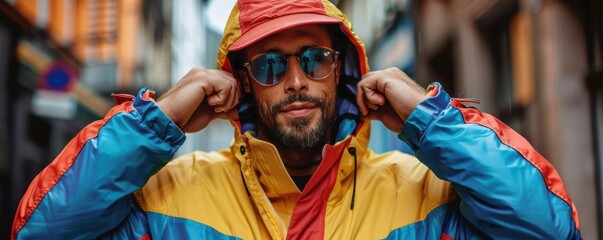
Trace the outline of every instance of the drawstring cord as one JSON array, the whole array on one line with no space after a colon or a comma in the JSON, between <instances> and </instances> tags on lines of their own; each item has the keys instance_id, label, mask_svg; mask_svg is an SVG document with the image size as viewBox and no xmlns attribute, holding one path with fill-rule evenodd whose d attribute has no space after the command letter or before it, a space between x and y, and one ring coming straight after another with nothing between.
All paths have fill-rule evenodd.
<instances>
[{"instance_id":1,"label":"drawstring cord","mask_svg":"<svg viewBox=\"0 0 603 240\"><path fill-rule=\"evenodd\" d=\"M353 187L352 198L350 206L350 209L353 210L354 206L355 197L356 187L357 169L357 160L356 149L355 147L351 147L347 149L349 153L354 156L354 170Z\"/></svg>"}]
</instances>

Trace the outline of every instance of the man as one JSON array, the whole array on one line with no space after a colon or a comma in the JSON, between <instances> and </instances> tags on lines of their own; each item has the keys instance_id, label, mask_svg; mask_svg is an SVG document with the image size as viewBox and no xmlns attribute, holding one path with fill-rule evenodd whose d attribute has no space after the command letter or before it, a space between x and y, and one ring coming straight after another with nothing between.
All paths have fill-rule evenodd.
<instances>
[{"instance_id":1,"label":"man","mask_svg":"<svg viewBox=\"0 0 603 240\"><path fill-rule=\"evenodd\" d=\"M218 55L218 70L195 68L155 103L149 91L143 89L136 98L114 107L105 118L86 127L44 171L38 175L23 198L14 221L12 237L50 239L92 238L165 239L237 239L465 239L469 238L580 239L577 212L557 174L550 164L516 133L496 119L451 99L438 84L431 85L426 92L397 68L369 72L363 44L354 34L345 16L328 1L313 0L293 1L262 1L240 0L232 11ZM236 137L229 150L208 153L197 152L168 161L185 138L183 132L200 131L216 118L232 119ZM397 152L378 155L367 149L369 132L368 118L381 121L414 149L417 158Z\"/></svg>"}]
</instances>

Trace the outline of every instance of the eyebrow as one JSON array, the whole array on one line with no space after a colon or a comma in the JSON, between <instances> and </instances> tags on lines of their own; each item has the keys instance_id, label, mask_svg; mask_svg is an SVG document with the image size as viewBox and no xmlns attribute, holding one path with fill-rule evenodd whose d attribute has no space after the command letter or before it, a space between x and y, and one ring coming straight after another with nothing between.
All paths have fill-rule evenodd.
<instances>
[{"instance_id":1,"label":"eyebrow","mask_svg":"<svg viewBox=\"0 0 603 240\"><path fill-rule=\"evenodd\" d=\"M299 53L301 51L314 47L318 47L321 45L315 44L309 44L307 45L302 45L302 46L297 48L295 53ZM284 53L283 49L277 48L279 47L273 47L275 48L271 48L265 51L263 51L264 53L269 52L273 52L282 53L280 54Z\"/></svg>"}]
</instances>

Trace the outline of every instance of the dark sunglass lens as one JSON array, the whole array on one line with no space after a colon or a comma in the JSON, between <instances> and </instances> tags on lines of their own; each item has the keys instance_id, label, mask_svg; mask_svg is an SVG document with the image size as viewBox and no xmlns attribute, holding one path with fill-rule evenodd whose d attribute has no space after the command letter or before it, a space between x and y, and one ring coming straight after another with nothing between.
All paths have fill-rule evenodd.
<instances>
[{"instance_id":1,"label":"dark sunglass lens","mask_svg":"<svg viewBox=\"0 0 603 240\"><path fill-rule=\"evenodd\" d=\"M260 83L266 85L272 85L278 83L286 72L287 65L286 59L282 58L280 54L274 53L268 53L254 59L250 64L251 71L255 79Z\"/></svg>"},{"instance_id":2,"label":"dark sunglass lens","mask_svg":"<svg viewBox=\"0 0 603 240\"><path fill-rule=\"evenodd\" d=\"M310 78L314 78L318 79L326 77L331 71L335 60L334 52L321 48L312 48L306 50L301 54L300 58L300 62L302 69Z\"/></svg>"}]
</instances>

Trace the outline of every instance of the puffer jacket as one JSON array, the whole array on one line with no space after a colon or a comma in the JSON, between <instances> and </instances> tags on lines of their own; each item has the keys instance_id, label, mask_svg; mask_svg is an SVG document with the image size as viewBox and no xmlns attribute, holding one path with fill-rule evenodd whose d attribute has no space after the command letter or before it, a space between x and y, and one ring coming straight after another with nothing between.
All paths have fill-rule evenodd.
<instances>
[{"instance_id":1,"label":"puffer jacket","mask_svg":"<svg viewBox=\"0 0 603 240\"><path fill-rule=\"evenodd\" d=\"M415 152L414 156L395 151L379 155L367 149L371 124L353 116L357 111L350 99L338 99L338 111L342 119L336 120L339 138L324 148L322 161L304 189L300 191L289 176L274 145L255 138L252 117L245 119L251 104L243 102L238 108L242 119L232 122L235 131L234 140L230 148L219 152L195 152L170 160L185 139L185 135L157 106L145 88L136 97L115 107L102 119L87 126L70 142L54 161L36 177L23 197L13 223L12 239L327 239L471 239L475 238L516 239L580 239L578 213L555 169L518 134L495 118L474 108L467 108L452 98L436 83L431 86L430 97L419 105L407 119L399 138L408 143ZM363 44L353 33L346 17L327 1L322 1L325 14L341 20L342 32L349 42L342 45L352 63L342 68L343 76L350 80L341 84L348 95L355 93L344 85L353 86L368 69ZM237 21L238 25L228 25L218 58L218 68L231 71L229 45L246 30L244 21ZM237 6L230 17L239 18L248 11ZM262 14L262 4L256 5L251 13Z\"/></svg>"}]
</instances>

